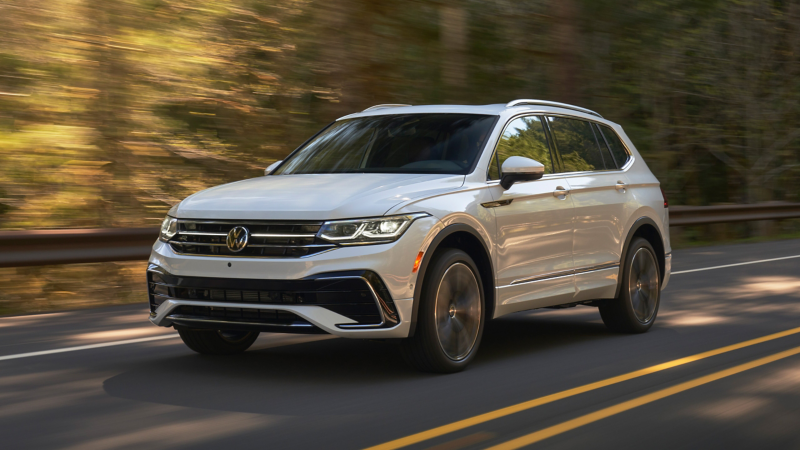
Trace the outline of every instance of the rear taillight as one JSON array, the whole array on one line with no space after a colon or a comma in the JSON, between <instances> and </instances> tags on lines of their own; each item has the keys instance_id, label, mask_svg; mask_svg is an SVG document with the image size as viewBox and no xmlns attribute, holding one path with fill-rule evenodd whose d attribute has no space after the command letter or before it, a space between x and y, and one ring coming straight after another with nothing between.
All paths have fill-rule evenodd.
<instances>
[{"instance_id":1,"label":"rear taillight","mask_svg":"<svg viewBox=\"0 0 800 450\"><path fill-rule=\"evenodd\" d=\"M669 205L668 202L666 194L663 188L660 188L662 195L664 206L664 208L668 208Z\"/></svg>"}]
</instances>

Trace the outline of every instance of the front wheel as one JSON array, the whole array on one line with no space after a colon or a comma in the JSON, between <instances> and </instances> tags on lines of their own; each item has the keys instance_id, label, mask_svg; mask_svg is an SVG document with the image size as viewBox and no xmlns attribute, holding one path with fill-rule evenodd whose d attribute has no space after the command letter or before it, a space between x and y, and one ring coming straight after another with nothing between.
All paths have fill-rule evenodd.
<instances>
[{"instance_id":1,"label":"front wheel","mask_svg":"<svg viewBox=\"0 0 800 450\"><path fill-rule=\"evenodd\" d=\"M652 245L646 240L642 238L634 238L631 243L625 259L622 276L622 285L618 297L607 302L599 308L602 319L606 326L613 331L628 333L642 333L647 331L655 321L660 303L660 277L659 266Z\"/></svg>"},{"instance_id":2,"label":"front wheel","mask_svg":"<svg viewBox=\"0 0 800 450\"><path fill-rule=\"evenodd\" d=\"M435 254L427 272L422 289L415 335L403 341L401 350L406 361L420 371L440 373L451 373L463 370L473 359L481 340L484 324L484 291L477 267L471 257L463 251L455 249L447 249Z\"/></svg>"},{"instance_id":3,"label":"front wheel","mask_svg":"<svg viewBox=\"0 0 800 450\"><path fill-rule=\"evenodd\" d=\"M178 331L181 338L186 345L192 350L201 354L224 355L237 354L246 351L255 341L260 333L257 332L193 329L178 328Z\"/></svg>"}]
</instances>

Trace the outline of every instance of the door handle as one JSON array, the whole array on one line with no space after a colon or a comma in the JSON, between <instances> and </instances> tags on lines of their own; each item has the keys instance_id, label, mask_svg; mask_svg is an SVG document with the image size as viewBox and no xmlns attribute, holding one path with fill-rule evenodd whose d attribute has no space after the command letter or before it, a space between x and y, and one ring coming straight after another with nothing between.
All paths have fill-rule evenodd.
<instances>
[{"instance_id":1,"label":"door handle","mask_svg":"<svg viewBox=\"0 0 800 450\"><path fill-rule=\"evenodd\" d=\"M620 192L621 193L625 193L627 189L627 184L621 181L617 181L616 186L615 185L616 190Z\"/></svg>"},{"instance_id":2,"label":"door handle","mask_svg":"<svg viewBox=\"0 0 800 450\"><path fill-rule=\"evenodd\" d=\"M562 200L566 199L566 196L569 195L570 191L568 190L563 188L562 186L558 186L554 192L553 193L554 197L558 198Z\"/></svg>"}]
</instances>

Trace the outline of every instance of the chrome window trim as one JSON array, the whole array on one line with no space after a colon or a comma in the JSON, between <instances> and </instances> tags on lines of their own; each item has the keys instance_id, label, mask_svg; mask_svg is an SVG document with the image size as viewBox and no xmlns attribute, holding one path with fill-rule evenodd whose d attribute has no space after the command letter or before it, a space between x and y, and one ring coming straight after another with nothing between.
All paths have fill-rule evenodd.
<instances>
[{"instance_id":1,"label":"chrome window trim","mask_svg":"<svg viewBox=\"0 0 800 450\"><path fill-rule=\"evenodd\" d=\"M489 178L489 172L491 168L492 160L495 156L499 142L510 123L520 117L535 116L547 117L548 116L568 118L585 121L608 127L614 132L619 139L628 155L628 160L620 169L607 169L590 171L574 172L565 172L546 174L540 179L564 178L591 175L589 174L604 174L620 174L628 172L636 160L636 158L627 145L619 136L614 129L607 124L593 119L576 116L564 113L534 112L521 112L510 117L504 125L500 134L491 151L491 156L485 174L487 183L497 181L499 184L499 180L494 180ZM499 166L498 173L501 169Z\"/></svg>"},{"instance_id":2,"label":"chrome window trim","mask_svg":"<svg viewBox=\"0 0 800 450\"><path fill-rule=\"evenodd\" d=\"M607 169L590 171L574 172L562 172L561 175L567 175L578 174L582 175L602 172L603 173L618 173L627 172L632 165L635 159L633 154L623 140L620 137L620 141L629 157L627 162L619 169L605 170ZM605 126L611 129L617 136L619 139L619 136L613 128L599 121L567 114L561 113L542 113L545 116L561 117L584 121Z\"/></svg>"},{"instance_id":3,"label":"chrome window trim","mask_svg":"<svg viewBox=\"0 0 800 450\"><path fill-rule=\"evenodd\" d=\"M626 170L632 163L634 159L633 154L630 149L627 145L620 137L618 133L611 127L606 124L594 121L594 122L598 128L602 125L610 129L616 136L622 144L625 151L628 155L628 161L621 168ZM602 132L602 129L600 129L601 136L606 144L610 153L610 147L606 138Z\"/></svg>"}]
</instances>

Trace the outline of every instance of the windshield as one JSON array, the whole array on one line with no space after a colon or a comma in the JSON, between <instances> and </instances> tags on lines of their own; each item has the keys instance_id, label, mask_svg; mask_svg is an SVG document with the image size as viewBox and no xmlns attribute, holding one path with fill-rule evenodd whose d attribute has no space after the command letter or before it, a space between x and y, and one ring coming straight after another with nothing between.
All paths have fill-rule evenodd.
<instances>
[{"instance_id":1,"label":"windshield","mask_svg":"<svg viewBox=\"0 0 800 450\"><path fill-rule=\"evenodd\" d=\"M372 173L408 173L467 174L483 148L496 120L496 116L465 114L409 114L366 117L337 121L289 157L273 174Z\"/></svg>"}]
</instances>

